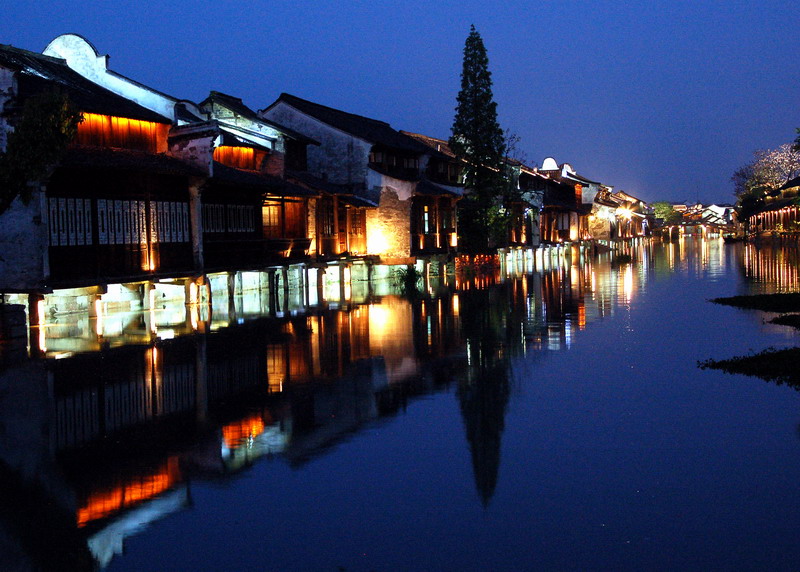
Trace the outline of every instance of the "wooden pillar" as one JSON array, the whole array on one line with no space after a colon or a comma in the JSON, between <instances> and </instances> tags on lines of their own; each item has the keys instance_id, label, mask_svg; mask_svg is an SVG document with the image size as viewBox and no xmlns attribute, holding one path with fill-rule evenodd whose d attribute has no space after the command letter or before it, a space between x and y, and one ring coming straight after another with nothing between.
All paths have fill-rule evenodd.
<instances>
[{"instance_id":1,"label":"wooden pillar","mask_svg":"<svg viewBox=\"0 0 800 572\"><path fill-rule=\"evenodd\" d=\"M283 310L286 315L289 311L289 281L288 279L289 275L288 271L288 267L284 266L281 270L281 274L283 295Z\"/></svg>"},{"instance_id":2,"label":"wooden pillar","mask_svg":"<svg viewBox=\"0 0 800 572\"><path fill-rule=\"evenodd\" d=\"M31 357L40 357L46 351L44 331L44 322L43 309L44 295L37 293L32 293L28 295L28 317L30 329L30 351Z\"/></svg>"},{"instance_id":3,"label":"wooden pillar","mask_svg":"<svg viewBox=\"0 0 800 572\"><path fill-rule=\"evenodd\" d=\"M334 245L332 254L338 254L342 251L340 250L339 235L339 206L338 197L333 196L333 201L333 235L334 239L333 243Z\"/></svg>"},{"instance_id":4,"label":"wooden pillar","mask_svg":"<svg viewBox=\"0 0 800 572\"><path fill-rule=\"evenodd\" d=\"M228 272L226 276L227 280L228 308L228 315L231 320L235 319L236 313L235 297L236 283L236 272Z\"/></svg>"},{"instance_id":5,"label":"wooden pillar","mask_svg":"<svg viewBox=\"0 0 800 572\"><path fill-rule=\"evenodd\" d=\"M268 276L269 290L268 307L270 315L275 315L277 312L277 304L278 300L277 291L277 278L275 269L267 269Z\"/></svg>"},{"instance_id":6,"label":"wooden pillar","mask_svg":"<svg viewBox=\"0 0 800 572\"><path fill-rule=\"evenodd\" d=\"M191 239L193 259L194 266L196 271L204 271L204 265L203 236L202 211L202 188L205 183L205 179L193 177L190 179L189 192L189 212ZM148 231L148 240L151 235Z\"/></svg>"}]
</instances>

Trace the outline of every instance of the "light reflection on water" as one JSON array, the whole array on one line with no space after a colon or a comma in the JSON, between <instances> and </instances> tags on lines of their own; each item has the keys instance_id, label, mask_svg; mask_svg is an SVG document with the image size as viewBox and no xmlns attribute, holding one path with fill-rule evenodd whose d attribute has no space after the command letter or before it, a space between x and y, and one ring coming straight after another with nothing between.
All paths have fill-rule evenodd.
<instances>
[{"instance_id":1,"label":"light reflection on water","mask_svg":"<svg viewBox=\"0 0 800 572\"><path fill-rule=\"evenodd\" d=\"M593 427L603 441L632 430L631 441L654 430L660 416L668 420L693 386L678 385L684 393L654 405L646 426L627 426L642 400L657 399L642 392L648 377L635 374L668 357L668 347L683 358L676 369L696 376L685 343L713 347L709 327L696 321L709 292L798 291L797 252L683 238L674 243L639 242L616 253L558 258L534 271L526 260L503 276L480 276L453 284L435 283L421 297L405 298L385 284L362 291L360 301L308 307L300 311L272 312L259 293L243 293L207 308L165 302L148 312L108 313L101 320L64 318L47 326L47 358L8 365L0 380L9 391L0 400L5 481L18 498L14 510L42 516L41 528L65 540L53 549L75 569L90 569L92 561L117 569L198 569L190 554L215 549L193 545L192 537L204 538L223 554L235 532L181 517L215 507L221 494L208 483L224 483L241 500L279 480L285 490L286 473L268 460L285 462L298 486L283 493L335 515L334 502L313 497L324 479L346 484L348 471L363 473L374 488L371 502L385 513L395 510L383 502L393 494L379 485L393 480L387 469L413 479L443 479L442 472L463 475L444 454L427 459L429 467L384 466L380 458L406 458L407 451L458 450L465 439L475 500L452 496L440 510L450 521L484 519L492 543L511 530L509 496L526 499L530 491L504 488L520 479L503 473L503 463L535 472L544 468L515 452L527 442L573 456L579 443L557 444ZM10 527L13 560L39 563L46 544L30 530ZM343 547L341 560L300 559L287 539L276 569L333 568L343 563L362 569ZM371 547L385 557L370 564L377 569L421 569L420 549L407 548L392 562L385 546ZM168 549L179 558L168 567L160 560L162 521L176 523L170 532L182 540ZM490 560L498 570L532 566L537 559L518 551ZM541 518L553 521L553 529L529 522L544 536L559 528L557 520L577 507L545 504ZM360 457L352 441L360 436L370 442L387 438L378 457ZM355 456L368 467L346 465L323 476L315 468ZM429 568L486 569L478 560L457 560ZM684 326L701 337L657 339L661 332ZM273 521L249 523L254 536L277 535ZM412 527L426 500L405 497L415 516L395 526ZM355 536L369 537L369 522L347 521ZM622 401L614 401L585 384L595 378ZM417 416L424 396L443 417ZM357 503L359 487L338 486L337 493ZM262 561L247 559L246 550L234 568L258 569ZM557 414L558 403L569 403L582 386L576 409ZM440 547L443 555L472 538L453 533L453 546ZM326 544L327 555L338 549L310 530L308 542ZM729 321L736 312L714 308L707 313ZM517 432L530 425L538 437L520 441ZM600 421L633 396L618 418ZM231 506L226 519L243 519ZM123 556L123 546L133 543L137 549ZM340 295L327 283L329 300ZM455 396L456 412L445 407ZM201 565L214 570L219 560ZM692 303L694 287L702 300ZM0 512L6 522L11 508Z\"/></svg>"}]
</instances>

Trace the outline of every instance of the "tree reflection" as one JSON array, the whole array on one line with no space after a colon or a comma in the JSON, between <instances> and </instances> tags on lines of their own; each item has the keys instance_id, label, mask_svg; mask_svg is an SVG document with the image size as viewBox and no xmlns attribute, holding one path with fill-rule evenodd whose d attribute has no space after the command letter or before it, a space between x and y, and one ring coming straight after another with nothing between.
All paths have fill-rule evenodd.
<instances>
[{"instance_id":1,"label":"tree reflection","mask_svg":"<svg viewBox=\"0 0 800 572\"><path fill-rule=\"evenodd\" d=\"M462 327L467 346L468 367L457 388L457 393L471 454L476 486L484 507L488 507L496 487L500 463L501 441L510 392L509 385L509 367L505 350L516 346L508 343L509 334L508 303L504 300L495 299L486 304L486 296L497 299L504 291L499 289L490 292L472 291L462 296Z\"/></svg>"}]
</instances>

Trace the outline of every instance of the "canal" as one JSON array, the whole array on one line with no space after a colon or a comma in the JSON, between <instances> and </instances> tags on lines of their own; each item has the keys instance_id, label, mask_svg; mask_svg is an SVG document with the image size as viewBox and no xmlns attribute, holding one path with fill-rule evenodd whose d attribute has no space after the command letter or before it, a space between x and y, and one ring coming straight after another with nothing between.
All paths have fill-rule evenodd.
<instances>
[{"instance_id":1,"label":"canal","mask_svg":"<svg viewBox=\"0 0 800 572\"><path fill-rule=\"evenodd\" d=\"M365 297L283 312L262 312L259 300L188 310L163 305L158 311L175 314L174 325L156 332L148 316L136 313L50 322L42 356L32 360L8 352L0 374L0 559L6 569L142 571L193 570L273 570L277 571L762 569L793 570L800 564L800 396L792 387L697 368L697 361L798 344L797 330L765 323L765 314L712 304L712 297L800 290L796 250L724 244L721 240L682 239L675 243L639 242L614 255L552 257L532 269L526 263L501 275L435 282L416 296L401 295L393 284L376 285Z\"/></svg>"}]
</instances>

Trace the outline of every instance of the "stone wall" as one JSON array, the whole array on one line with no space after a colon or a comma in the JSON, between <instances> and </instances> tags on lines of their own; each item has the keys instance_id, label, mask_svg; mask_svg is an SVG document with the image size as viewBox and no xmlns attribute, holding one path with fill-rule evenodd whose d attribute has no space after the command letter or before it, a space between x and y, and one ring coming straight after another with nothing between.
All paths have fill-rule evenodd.
<instances>
[{"instance_id":1,"label":"stone wall","mask_svg":"<svg viewBox=\"0 0 800 572\"><path fill-rule=\"evenodd\" d=\"M28 205L24 205L20 199L16 199L8 210L0 216L0 290L12 292L39 290L46 286L49 272L48 267L47 210L42 206L45 200L43 190L36 190Z\"/></svg>"},{"instance_id":2,"label":"stone wall","mask_svg":"<svg viewBox=\"0 0 800 572\"><path fill-rule=\"evenodd\" d=\"M367 229L367 249L370 254L378 254L384 259L392 259L409 257L411 240L409 220L411 216L411 200L403 200L399 198L397 190L391 187L385 187L381 190L379 206L377 209L368 209L366 225Z\"/></svg>"},{"instance_id":3,"label":"stone wall","mask_svg":"<svg viewBox=\"0 0 800 572\"><path fill-rule=\"evenodd\" d=\"M10 99L14 97L16 90L14 73L10 70L0 66L0 152L5 152L7 143L7 139L10 128L7 118L3 112L6 104Z\"/></svg>"},{"instance_id":4,"label":"stone wall","mask_svg":"<svg viewBox=\"0 0 800 572\"><path fill-rule=\"evenodd\" d=\"M310 198L308 202L307 213L307 235L311 240L308 253L313 254L318 252L317 235L316 236L317 228L316 224L317 216L317 212L318 198Z\"/></svg>"},{"instance_id":5,"label":"stone wall","mask_svg":"<svg viewBox=\"0 0 800 572\"><path fill-rule=\"evenodd\" d=\"M213 154L213 136L193 137L187 135L169 140L169 149L168 154L172 156L197 166L201 168L204 172L209 172L211 167Z\"/></svg>"},{"instance_id":6,"label":"stone wall","mask_svg":"<svg viewBox=\"0 0 800 572\"><path fill-rule=\"evenodd\" d=\"M599 217L589 218L588 230L592 238L596 240L608 240L611 238L610 233L610 225L609 221Z\"/></svg>"}]
</instances>

